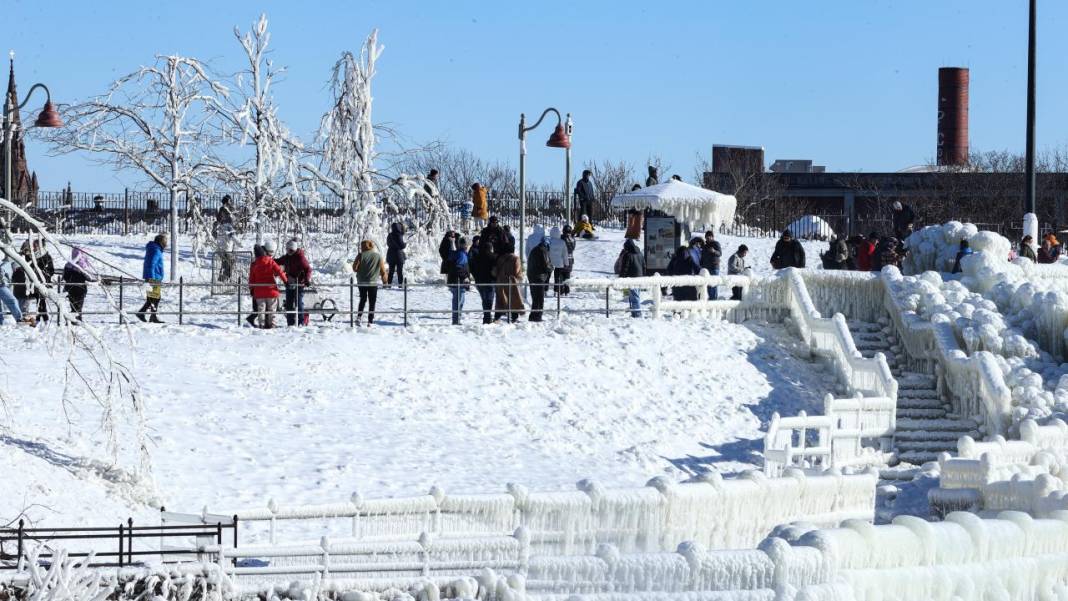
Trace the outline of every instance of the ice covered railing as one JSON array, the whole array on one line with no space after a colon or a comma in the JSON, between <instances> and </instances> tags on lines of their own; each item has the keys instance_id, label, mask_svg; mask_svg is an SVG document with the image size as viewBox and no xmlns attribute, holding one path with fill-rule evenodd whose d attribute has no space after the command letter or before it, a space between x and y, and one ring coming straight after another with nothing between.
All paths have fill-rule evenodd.
<instances>
[{"instance_id":1,"label":"ice covered railing","mask_svg":"<svg viewBox=\"0 0 1068 601\"><path fill-rule=\"evenodd\" d=\"M574 491L537 492L512 484L507 495L466 495L464 503L453 506L453 521L436 519L425 498L447 507L449 495L441 493L419 497L375 500L376 515L386 516L370 539L369 532L352 525L368 517L361 513L371 500L324 505L280 506L272 502L267 508L234 511L245 529L267 521L272 545L278 542L276 527L288 522L303 521L306 533L308 520L319 522L319 532L337 538L336 521L349 522L339 534L363 542L415 541L425 534L435 539L510 536L519 527L525 528L535 552L556 554L593 551L598 544L611 543L625 550L670 550L683 540L694 540L710 548L751 548L778 524L801 520L818 524L836 524L846 519L873 519L877 474L869 472L846 475L835 473L807 476L798 470L789 470L784 478L769 478L757 471L744 472L740 477L725 479L714 473L694 482L676 483L657 477L645 487L606 488L590 481L581 481ZM489 506L493 508L489 523L486 518ZM478 524L474 531L467 529L467 524ZM512 499L502 503L501 496Z\"/></svg>"},{"instance_id":2,"label":"ice covered railing","mask_svg":"<svg viewBox=\"0 0 1068 601\"><path fill-rule=\"evenodd\" d=\"M934 371L938 378L939 391L947 393L953 407L953 413L962 418L971 418L979 423L988 437L1006 433L1011 419L1012 397L996 357L988 351L979 351L969 355L959 342L950 316L937 310L938 304L926 317L917 313L920 301L913 288L916 278L906 279L894 266L883 269L882 275L885 285L885 302L895 329L907 352L907 357L914 367ZM921 292L931 297L938 294L934 284L928 281Z\"/></svg>"},{"instance_id":3,"label":"ice covered railing","mask_svg":"<svg viewBox=\"0 0 1068 601\"><path fill-rule=\"evenodd\" d=\"M642 298L652 300L652 317L659 317L665 314L681 313L696 316L707 316L718 319L738 323L751 319L763 321L780 321L784 313L784 305L768 300L763 293L769 279L737 275L709 275L707 270L702 269L700 275L688 276L663 276L659 274L637 278L582 278L572 279L567 282L571 288L601 291L623 291L634 289L642 290ZM695 286L698 298L694 301L678 301L663 298L662 289ZM744 301L725 300L725 296L731 287L742 287ZM711 286L720 288L720 300L709 300L707 288Z\"/></svg>"},{"instance_id":4,"label":"ice covered railing","mask_svg":"<svg viewBox=\"0 0 1068 601\"><path fill-rule=\"evenodd\" d=\"M1057 499L1050 498L1054 492L1063 490L1068 476L1068 424L1060 420L1052 420L1049 424L1039 425L1033 420L1026 420L1019 425L1021 440L1007 440L999 436L990 441L977 442L967 435L958 440L958 454L955 458L944 453L939 459L939 488L929 491L929 502L936 512L945 513L955 510L983 511L990 512L1010 509L1028 512L1035 516L1046 515L1050 511L1068 508Z\"/></svg>"},{"instance_id":5,"label":"ice covered railing","mask_svg":"<svg viewBox=\"0 0 1068 601\"><path fill-rule=\"evenodd\" d=\"M803 411L797 416L783 418L774 412L765 435L764 448L765 474L777 476L787 467L797 467L821 470L872 465L883 465L889 461L896 420L896 400L885 397L872 397L836 398L827 394L822 415L809 415ZM876 447L865 446L874 440Z\"/></svg>"},{"instance_id":6,"label":"ice covered railing","mask_svg":"<svg viewBox=\"0 0 1068 601\"><path fill-rule=\"evenodd\" d=\"M252 545L237 547L218 545L208 548L208 552L217 553L219 567L233 579L243 584L273 582L282 577L313 578L409 578L464 574L489 569L506 574L526 574L530 555L530 540L524 528L520 528L511 536L488 536L464 538L437 538L423 532L415 541L370 542L350 539L330 539L324 536L318 544L286 545Z\"/></svg>"},{"instance_id":7,"label":"ice covered railing","mask_svg":"<svg viewBox=\"0 0 1068 601\"><path fill-rule=\"evenodd\" d=\"M767 285L768 290L782 295L781 301L789 307L790 316L802 339L814 353L830 361L842 383L853 397L844 399L826 398L823 415L808 415L803 412L798 416L784 418L774 413L764 440L764 470L771 475L778 475L785 467L804 467L818 469L864 465L878 465L886 462L896 426L897 383L884 356L880 352L872 359L864 358L857 349L844 316L836 312L832 318L823 318L816 308L800 271L786 268L776 276L783 284L779 289ZM881 284L868 276L864 278L847 278L866 288L877 287ZM874 440L877 450L864 446ZM823 283L835 281L839 278L826 278Z\"/></svg>"}]
</instances>

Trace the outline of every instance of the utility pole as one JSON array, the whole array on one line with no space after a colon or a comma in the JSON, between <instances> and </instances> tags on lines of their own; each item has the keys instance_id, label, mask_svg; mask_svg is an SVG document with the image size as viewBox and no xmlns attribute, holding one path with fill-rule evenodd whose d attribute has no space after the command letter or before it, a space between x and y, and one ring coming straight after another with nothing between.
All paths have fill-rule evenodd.
<instances>
[{"instance_id":1,"label":"utility pole","mask_svg":"<svg viewBox=\"0 0 1068 601\"><path fill-rule=\"evenodd\" d=\"M1036 204L1035 144L1035 107L1036 73L1036 0L1029 0L1029 25L1026 120L1026 149L1025 162L1026 180L1025 205L1026 213L1037 215Z\"/></svg>"}]
</instances>

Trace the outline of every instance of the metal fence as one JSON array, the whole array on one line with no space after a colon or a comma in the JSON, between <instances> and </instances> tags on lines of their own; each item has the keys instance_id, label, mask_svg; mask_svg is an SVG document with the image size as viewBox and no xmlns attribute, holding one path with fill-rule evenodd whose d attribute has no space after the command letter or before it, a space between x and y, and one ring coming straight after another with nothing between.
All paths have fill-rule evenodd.
<instances>
[{"instance_id":1,"label":"metal fence","mask_svg":"<svg viewBox=\"0 0 1068 601\"><path fill-rule=\"evenodd\" d=\"M299 288L304 294L304 310L284 310L285 290L277 298L277 310L271 311L276 327L297 319L300 312L310 324L356 327L365 316L383 325L407 326L413 323L448 323L455 315L472 325L487 316L496 321L559 318L565 315L605 316L628 315L632 312L628 296L607 280L603 289L592 290L589 286L567 293L565 284L520 282L512 284L465 284L426 283L395 285L362 285L352 278L347 281L325 283ZM158 313L147 308L142 314L149 286L142 280L124 277L109 278L86 284L89 290L79 315L90 323L120 323L155 316L177 324L246 325L258 314L251 293L252 288L277 288L270 284L249 285L244 277L230 284L229 294L219 294L218 282L190 281L164 282L159 284L162 293ZM523 299L521 309L512 304L498 305L496 294L501 287L515 287ZM30 302L26 316L39 320L56 318L59 309L49 302L45 313L36 313L36 302ZM456 288L464 288L463 309L454 310L452 296ZM489 306L483 304L478 288L494 290ZM532 301L540 291L544 300L540 310L534 309ZM731 290L720 285L719 298L729 298ZM376 298L374 310L369 307L372 293ZM647 303L639 309L647 314L651 309ZM266 311L257 322L262 326ZM61 290L63 282L54 282Z\"/></svg>"},{"instance_id":2,"label":"metal fence","mask_svg":"<svg viewBox=\"0 0 1068 601\"><path fill-rule=\"evenodd\" d=\"M30 215L46 224L53 231L65 234L102 234L125 235L164 231L170 228L171 199L168 192L128 190L118 193L38 192L35 198L21 204ZM346 225L342 199L324 195L314 201L297 201L288 216L298 219L308 233L341 233ZM221 206L224 193L190 197L179 193L176 201L179 217L178 229L182 235L195 229L197 215L210 225L214 222ZM561 193L546 191L528 191L526 195L527 225L564 223L566 202ZM503 224L518 228L522 205L515 195L492 194L488 199L490 213L497 216ZM610 196L606 195L595 204L594 221L604 225L623 225L623 213L609 209ZM251 229L251 216L239 194L234 194L234 226L240 234ZM386 220L419 222L424 217L422 208L417 206L403 206L385 213ZM446 199L453 223L460 223L461 208L467 199ZM27 225L16 219L13 224L14 231L24 231ZM278 220L282 215L266 214L267 220Z\"/></svg>"},{"instance_id":3,"label":"metal fence","mask_svg":"<svg viewBox=\"0 0 1068 601\"><path fill-rule=\"evenodd\" d=\"M45 546L37 555L38 560L49 562L55 557L56 547L81 546L66 553L69 558L95 558L89 565L93 567L119 567L139 565L138 557L153 556L171 556L192 560L214 559L203 547L210 545L222 545L225 531L230 531L234 547L238 541L238 519L236 515L212 524L193 524L146 526L135 526L132 517L115 527L70 527L38 528L26 527L24 520L20 520L17 528L0 528L0 570L19 569L19 564L27 554L29 545L34 544ZM135 548L135 543L148 540L159 541L156 549ZM197 542L187 543L190 538Z\"/></svg>"}]
</instances>

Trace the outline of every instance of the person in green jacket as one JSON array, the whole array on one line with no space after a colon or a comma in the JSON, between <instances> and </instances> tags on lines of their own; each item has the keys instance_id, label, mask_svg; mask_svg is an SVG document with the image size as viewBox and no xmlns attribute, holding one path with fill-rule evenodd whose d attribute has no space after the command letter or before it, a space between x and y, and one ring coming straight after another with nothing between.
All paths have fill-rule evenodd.
<instances>
[{"instance_id":1,"label":"person in green jacket","mask_svg":"<svg viewBox=\"0 0 1068 601\"><path fill-rule=\"evenodd\" d=\"M363 240L360 245L361 251L352 264L352 269L356 273L359 295L359 302L356 320L356 324L360 325L365 305L368 309L368 326L373 324L378 285L379 280L383 286L387 280L387 270L383 257L375 248L374 242L370 240Z\"/></svg>"}]
</instances>

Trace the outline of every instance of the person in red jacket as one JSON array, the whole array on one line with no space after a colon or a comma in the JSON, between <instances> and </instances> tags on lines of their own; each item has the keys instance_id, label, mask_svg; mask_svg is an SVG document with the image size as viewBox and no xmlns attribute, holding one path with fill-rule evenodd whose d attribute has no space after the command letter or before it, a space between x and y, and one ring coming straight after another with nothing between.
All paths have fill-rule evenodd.
<instances>
[{"instance_id":1,"label":"person in red jacket","mask_svg":"<svg viewBox=\"0 0 1068 601\"><path fill-rule=\"evenodd\" d=\"M856 251L856 268L860 271L871 271L875 264L874 259L875 249L878 236L875 232L871 232L866 240L862 240L858 243Z\"/></svg>"},{"instance_id":2,"label":"person in red jacket","mask_svg":"<svg viewBox=\"0 0 1068 601\"><path fill-rule=\"evenodd\" d=\"M254 302L255 312L248 317L247 321L255 328L257 315L261 318L261 328L270 329L274 327L274 312L277 307L279 292L277 288L275 278L280 279L283 283L287 283L287 276L275 261L261 245L255 245L254 250L255 258L250 267L249 280L250 292Z\"/></svg>"},{"instance_id":3,"label":"person in red jacket","mask_svg":"<svg viewBox=\"0 0 1068 601\"><path fill-rule=\"evenodd\" d=\"M287 326L302 325L308 325L308 316L304 311L304 303L303 299L305 290L311 283L311 267L297 239L290 239L286 245L286 254L277 260L287 277L287 283L285 291L284 308Z\"/></svg>"}]
</instances>

